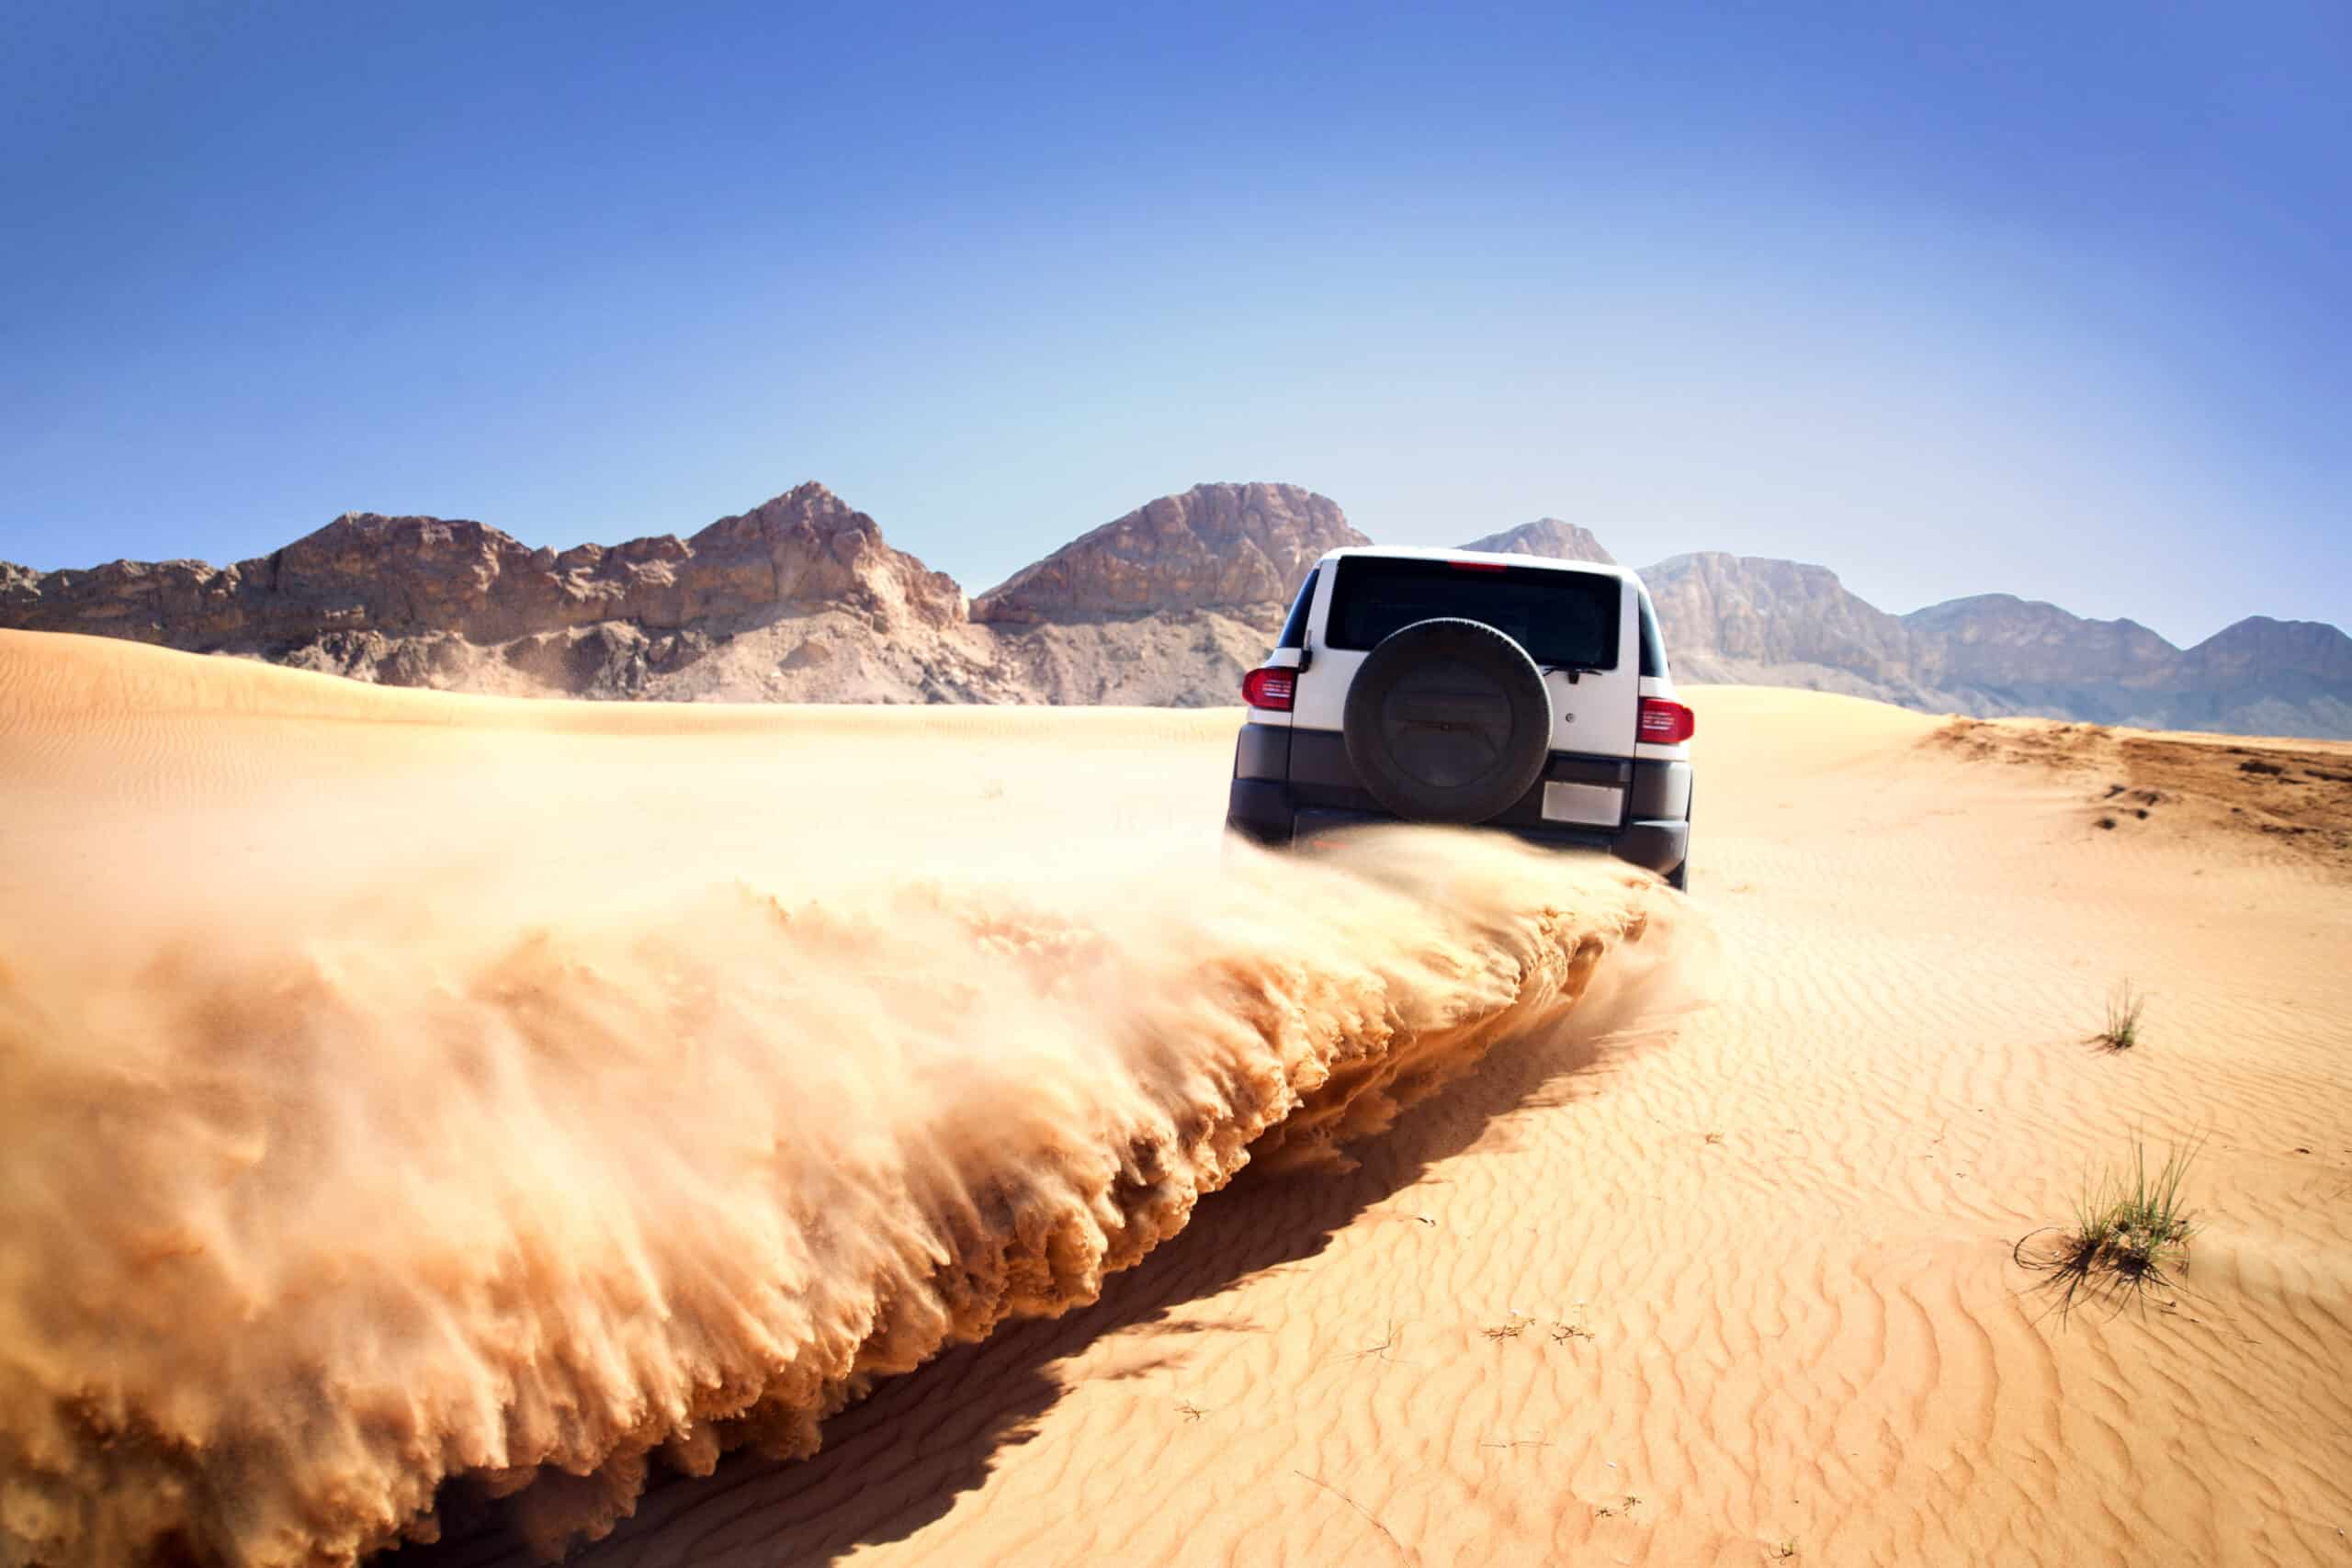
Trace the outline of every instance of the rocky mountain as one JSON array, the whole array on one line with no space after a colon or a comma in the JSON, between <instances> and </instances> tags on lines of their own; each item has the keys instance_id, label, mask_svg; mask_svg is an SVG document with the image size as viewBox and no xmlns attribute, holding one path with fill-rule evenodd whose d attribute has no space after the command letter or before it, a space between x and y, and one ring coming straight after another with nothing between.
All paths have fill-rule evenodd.
<instances>
[{"instance_id":1,"label":"rocky mountain","mask_svg":"<svg viewBox=\"0 0 2352 1568\"><path fill-rule=\"evenodd\" d=\"M944 624L964 618L963 596L953 581L886 545L876 524L817 484L807 484L749 513L718 520L685 540L665 535L608 547L536 550L480 522L351 513L267 557L217 569L198 561L127 562L37 576L16 567L0 582L0 610L12 626L96 632L193 649L303 642L334 633L453 634L482 644L619 619L662 630L782 605L851 607L882 620Z\"/></svg>"},{"instance_id":2,"label":"rocky mountain","mask_svg":"<svg viewBox=\"0 0 2352 1568\"><path fill-rule=\"evenodd\" d=\"M2327 624L2248 617L2185 651L2131 620L2098 621L2078 617L2050 604L1991 595L1935 605L1903 618L1915 636L1920 680L1950 696L1942 706L1973 713L2023 713L2154 728L2324 737L2352 737L2352 637Z\"/></svg>"},{"instance_id":3,"label":"rocky mountain","mask_svg":"<svg viewBox=\"0 0 2352 1568\"><path fill-rule=\"evenodd\" d=\"M2255 615L2235 623L2183 654L2185 689L2172 713L2175 728L2221 729L2236 733L2281 734L2352 738L2352 637L2330 624L2305 621L2285 622Z\"/></svg>"},{"instance_id":4,"label":"rocky mountain","mask_svg":"<svg viewBox=\"0 0 2352 1568\"><path fill-rule=\"evenodd\" d=\"M1607 565L1617 563L1590 530L1555 518L1545 517L1466 543L1461 548L1496 553L1528 555Z\"/></svg>"},{"instance_id":5,"label":"rocky mountain","mask_svg":"<svg viewBox=\"0 0 2352 1568\"><path fill-rule=\"evenodd\" d=\"M1706 552L1673 558L1644 570L1676 671L1688 680L1791 685L1864 695L1928 711L1980 716L2034 715L2161 728L2352 738L2352 637L2325 624L2249 618L2184 651L2134 621L2082 618L2049 604L1998 593L1950 601L1897 618L1855 596L1825 567Z\"/></svg>"},{"instance_id":6,"label":"rocky mountain","mask_svg":"<svg viewBox=\"0 0 2352 1568\"><path fill-rule=\"evenodd\" d=\"M1901 622L1847 591L1834 572L1819 566L1708 552L1672 558L1641 572L1656 604L1669 656L1679 667L1727 669L1744 663L1771 668L1815 665L1834 668L1893 688L1914 680L1913 641Z\"/></svg>"},{"instance_id":7,"label":"rocky mountain","mask_svg":"<svg viewBox=\"0 0 2352 1568\"><path fill-rule=\"evenodd\" d=\"M813 482L682 538L667 535L559 551L526 547L501 530L472 521L351 513L270 555L220 569L194 560L113 563L86 571L0 568L0 626L115 636L194 651L236 653L390 683L609 695L651 694L650 685L686 671L742 633L798 621L838 622L870 637L951 632L966 622L965 598L954 581L887 545L873 520ZM802 637L801 669L827 664L832 639Z\"/></svg>"},{"instance_id":8,"label":"rocky mountain","mask_svg":"<svg viewBox=\"0 0 2352 1568\"><path fill-rule=\"evenodd\" d=\"M239 655L387 683L517 694L695 700L1069 702L1193 705L1228 703L1313 561L1333 545L1364 542L1329 500L1285 484L1205 485L1151 503L1082 537L971 606L955 581L886 544L875 521L813 482L691 534L557 550L532 547L481 522L351 513L268 556L222 568L187 559L41 573L0 562L0 626L122 637L197 652Z\"/></svg>"},{"instance_id":9,"label":"rocky mountain","mask_svg":"<svg viewBox=\"0 0 2352 1568\"><path fill-rule=\"evenodd\" d=\"M1209 484L1159 499L1081 536L976 599L971 618L991 624L1084 623L1116 617L1215 611L1243 614L1285 604L1317 558L1332 547L1370 543L1329 499L1286 484Z\"/></svg>"},{"instance_id":10,"label":"rocky mountain","mask_svg":"<svg viewBox=\"0 0 2352 1568\"><path fill-rule=\"evenodd\" d=\"M2238 621L2185 655L2196 683L2211 690L2291 677L2330 685L2352 682L2352 637L2329 624L2305 621L2284 622L2256 615Z\"/></svg>"},{"instance_id":11,"label":"rocky mountain","mask_svg":"<svg viewBox=\"0 0 2352 1568\"><path fill-rule=\"evenodd\" d=\"M2001 593L1953 600L1915 612L1902 619L1918 639L1920 655L1935 666L1928 673L1953 684L1996 687L2040 683L2057 672L2081 683L2156 684L2167 678L2179 660L2179 650L2154 632L2130 620L2097 621L2075 616L2054 605Z\"/></svg>"},{"instance_id":12,"label":"rocky mountain","mask_svg":"<svg viewBox=\"0 0 2352 1568\"><path fill-rule=\"evenodd\" d=\"M1235 701L1242 674L1261 660L1292 598L1316 560L1329 548L1368 543L1330 500L1296 486L1261 484L1206 484L1149 503L1079 538L973 601L975 628L991 634L1000 659L1045 701L1163 705L1218 705Z\"/></svg>"},{"instance_id":13,"label":"rocky mountain","mask_svg":"<svg viewBox=\"0 0 2352 1568\"><path fill-rule=\"evenodd\" d=\"M0 626L122 637L195 651L251 657L389 683L532 695L807 702L1033 702L1201 705L1233 702L1242 672L1261 659L1297 584L1327 548L1367 542L1330 500L1292 485L1196 485L1092 530L969 603L953 580L887 544L874 520L813 483L692 533L561 550L533 548L481 522L351 513L268 556L220 568L186 559L41 573L0 562ZM2330 625L2249 618L2184 651L2133 621L2089 621L2052 605L1999 594L1961 599L1895 617L1857 597L1826 567L1703 552L1673 558L1644 570L1677 672L1686 680L1806 685L1973 716L2030 714L2165 728L2352 738L2352 638ZM1591 531L1547 517L1471 543L1476 549L1610 562Z\"/></svg>"}]
</instances>

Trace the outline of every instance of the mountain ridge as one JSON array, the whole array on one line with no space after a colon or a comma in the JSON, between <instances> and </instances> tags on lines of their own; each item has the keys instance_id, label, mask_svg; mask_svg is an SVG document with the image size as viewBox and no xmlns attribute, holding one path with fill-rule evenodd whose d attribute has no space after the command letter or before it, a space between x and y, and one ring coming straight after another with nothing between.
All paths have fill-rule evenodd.
<instances>
[{"instance_id":1,"label":"mountain ridge","mask_svg":"<svg viewBox=\"0 0 2352 1568\"><path fill-rule=\"evenodd\" d=\"M121 637L200 652L244 656L390 683L546 695L683 700L1225 704L1263 651L1304 574L1328 548L1370 543L1332 500L1298 486L1264 481L1200 484L1090 529L978 596L888 542L876 521L813 480L694 531L553 550L471 520L350 513L266 556L219 567L186 558L42 572L0 561L0 626ZM1964 595L1897 616L1860 599L1826 565L1702 550L1644 569L1675 670L1686 679L1809 686L1975 716L2027 714L2149 727L2352 738L2352 638L2330 624L2248 616L2185 649L2130 618L2098 621L2008 592ZM1615 558L1590 528L1544 516L1475 540L1464 547L1607 563Z\"/></svg>"},{"instance_id":2,"label":"mountain ridge","mask_svg":"<svg viewBox=\"0 0 2352 1568\"><path fill-rule=\"evenodd\" d=\"M1619 563L1589 529L1548 515L1467 543L1462 548L1505 554L1520 554L1611 565Z\"/></svg>"},{"instance_id":3,"label":"mountain ridge","mask_svg":"<svg viewBox=\"0 0 2352 1568\"><path fill-rule=\"evenodd\" d=\"M1245 610L1286 601L1316 560L1329 548L1370 543L1329 499L1290 484L1257 483L1204 484L1152 502L1081 536L972 600L971 619L983 623L1023 624L1208 610Z\"/></svg>"},{"instance_id":4,"label":"mountain ridge","mask_svg":"<svg viewBox=\"0 0 2352 1568\"><path fill-rule=\"evenodd\" d=\"M2141 727L2352 739L2352 637L2329 624L2247 617L2184 650L2136 621L2083 618L2049 603L2002 593L1967 595L1896 617L1868 604L1822 566L1716 554L1671 558L1645 570L1674 664L1704 679L1805 686L1879 698L1916 708L1990 716L2026 715Z\"/></svg>"}]
</instances>

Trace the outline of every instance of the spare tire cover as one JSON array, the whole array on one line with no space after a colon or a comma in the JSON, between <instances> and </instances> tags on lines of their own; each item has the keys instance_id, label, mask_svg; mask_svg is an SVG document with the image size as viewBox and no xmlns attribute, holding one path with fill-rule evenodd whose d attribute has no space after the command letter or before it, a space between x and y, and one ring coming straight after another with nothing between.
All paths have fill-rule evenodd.
<instances>
[{"instance_id":1,"label":"spare tire cover","mask_svg":"<svg viewBox=\"0 0 2352 1568\"><path fill-rule=\"evenodd\" d=\"M1540 671L1514 638L1482 623L1462 618L1435 618L1407 625L1383 640L1368 654L1351 684L1342 717L1344 748L1363 786L1385 807L1412 820L1462 824L1487 821L1513 805L1537 782L1548 759L1553 721L1550 695Z\"/></svg>"}]
</instances>

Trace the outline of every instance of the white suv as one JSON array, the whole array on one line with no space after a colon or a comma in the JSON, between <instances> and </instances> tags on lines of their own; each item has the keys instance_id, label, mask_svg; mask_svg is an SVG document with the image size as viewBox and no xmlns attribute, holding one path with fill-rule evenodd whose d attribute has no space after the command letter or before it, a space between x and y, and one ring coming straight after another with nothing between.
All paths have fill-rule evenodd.
<instances>
[{"instance_id":1,"label":"white suv","mask_svg":"<svg viewBox=\"0 0 2352 1568\"><path fill-rule=\"evenodd\" d=\"M1548 845L1600 849L1687 886L1693 714L1676 699L1650 597L1634 573L1612 567L1469 551L1358 547L1327 553L1306 579L1272 652L1242 683L1249 712L1238 742L1227 822L1230 829L1266 845L1288 845L1333 829L1382 820L1487 825Z\"/></svg>"}]
</instances>

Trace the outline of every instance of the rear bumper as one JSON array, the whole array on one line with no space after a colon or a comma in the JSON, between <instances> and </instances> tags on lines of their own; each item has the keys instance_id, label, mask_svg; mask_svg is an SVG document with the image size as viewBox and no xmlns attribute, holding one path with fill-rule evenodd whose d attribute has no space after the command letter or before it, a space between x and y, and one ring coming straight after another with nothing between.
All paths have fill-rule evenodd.
<instances>
[{"instance_id":1,"label":"rear bumper","mask_svg":"<svg viewBox=\"0 0 2352 1568\"><path fill-rule=\"evenodd\" d=\"M1335 735L1244 724L1238 746L1227 817L1228 829L1264 846L1284 847L1350 828L1400 821L1357 786ZM1628 817L1611 829L1545 822L1541 816L1541 783L1523 801L1484 827L1548 849L1598 851L1662 874L1683 863L1689 852L1690 764L1634 761L1622 765ZM1561 757L1547 774L1593 767L1591 760Z\"/></svg>"},{"instance_id":2,"label":"rear bumper","mask_svg":"<svg viewBox=\"0 0 2352 1568\"><path fill-rule=\"evenodd\" d=\"M1634 820L1612 831L1569 828L1536 828L1503 823L1484 824L1481 829L1506 833L1537 846L1553 850L1599 852L1664 875L1684 862L1688 854L1690 825L1687 820ZM1240 799L1241 784L1237 782L1235 809L1228 814L1228 827L1269 847L1302 846L1323 835L1349 829L1402 820L1391 814L1309 808L1280 816L1262 800L1251 801L1246 811Z\"/></svg>"},{"instance_id":3,"label":"rear bumper","mask_svg":"<svg viewBox=\"0 0 2352 1568\"><path fill-rule=\"evenodd\" d=\"M1294 840L1296 825L1296 807L1285 785L1277 783L1237 778L1232 783L1227 823L1230 830L1269 847L1287 847Z\"/></svg>"}]
</instances>

